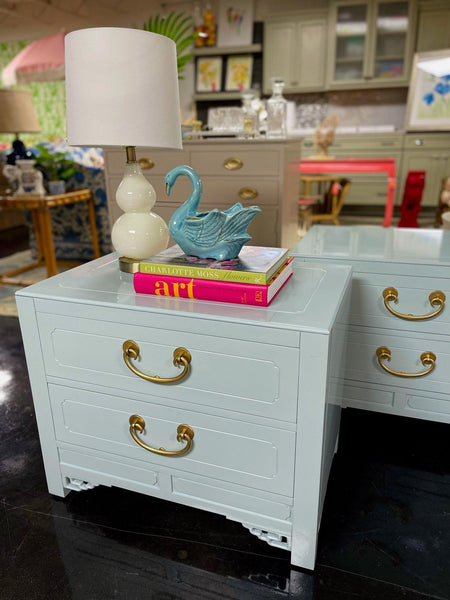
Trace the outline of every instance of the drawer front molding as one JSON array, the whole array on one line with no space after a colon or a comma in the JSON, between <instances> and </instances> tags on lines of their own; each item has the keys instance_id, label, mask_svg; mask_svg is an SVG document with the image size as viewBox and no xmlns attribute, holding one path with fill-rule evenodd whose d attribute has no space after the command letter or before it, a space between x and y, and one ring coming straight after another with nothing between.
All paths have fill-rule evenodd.
<instances>
[{"instance_id":1,"label":"drawer front molding","mask_svg":"<svg viewBox=\"0 0 450 600\"><path fill-rule=\"evenodd\" d=\"M179 471L189 472L292 497L293 493L293 481L295 433L279 429L148 403L131 400L124 396L109 396L85 390L81 392L72 388L50 384L49 388L57 440L72 444L147 462L153 470L162 467ZM188 423L195 433L192 448L187 454L175 456L169 463L167 456L151 453L136 443L129 433L129 415L140 415L146 424L145 432L140 435L140 440L156 448L176 448L181 445L177 440L177 428L179 423Z\"/></svg>"}]
</instances>

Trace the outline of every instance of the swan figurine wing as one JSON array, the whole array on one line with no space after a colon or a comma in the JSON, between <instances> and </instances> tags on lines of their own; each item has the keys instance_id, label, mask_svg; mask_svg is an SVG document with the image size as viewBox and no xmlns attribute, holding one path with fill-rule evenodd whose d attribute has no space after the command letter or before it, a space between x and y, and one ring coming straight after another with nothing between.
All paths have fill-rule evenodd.
<instances>
[{"instance_id":1,"label":"swan figurine wing","mask_svg":"<svg viewBox=\"0 0 450 600\"><path fill-rule=\"evenodd\" d=\"M227 216L217 209L213 209L213 210L203 214L199 214L198 217L187 217L185 221L184 232L186 238L189 242L197 244L203 247L209 247L214 245L217 241L218 233L222 230Z\"/></svg>"},{"instance_id":2,"label":"swan figurine wing","mask_svg":"<svg viewBox=\"0 0 450 600\"><path fill-rule=\"evenodd\" d=\"M224 210L215 209L205 212L197 212L202 192L201 180L195 171L190 167L185 165L176 167L167 173L165 178L167 194L170 194L171 189L179 175L186 175L192 182L192 191L187 200L175 211L170 220L169 227L172 236L182 249L185 254L205 258L214 258L219 261L237 257L244 243L251 239L246 230L250 222L261 210L258 206L245 207L239 202Z\"/></svg>"}]
</instances>

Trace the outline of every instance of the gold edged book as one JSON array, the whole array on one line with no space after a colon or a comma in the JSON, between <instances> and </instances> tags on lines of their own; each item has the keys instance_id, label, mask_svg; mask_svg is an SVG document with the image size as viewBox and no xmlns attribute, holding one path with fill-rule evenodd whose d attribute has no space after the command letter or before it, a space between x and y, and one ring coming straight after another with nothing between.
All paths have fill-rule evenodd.
<instances>
[{"instance_id":1,"label":"gold edged book","mask_svg":"<svg viewBox=\"0 0 450 600\"><path fill-rule=\"evenodd\" d=\"M243 246L237 258L224 261L217 261L213 259L206 259L185 255L178 245L174 245L158 254L147 259L140 261L139 268L140 273L214 280L266 285L272 277L287 260L289 249L283 248L256 246Z\"/></svg>"}]
</instances>

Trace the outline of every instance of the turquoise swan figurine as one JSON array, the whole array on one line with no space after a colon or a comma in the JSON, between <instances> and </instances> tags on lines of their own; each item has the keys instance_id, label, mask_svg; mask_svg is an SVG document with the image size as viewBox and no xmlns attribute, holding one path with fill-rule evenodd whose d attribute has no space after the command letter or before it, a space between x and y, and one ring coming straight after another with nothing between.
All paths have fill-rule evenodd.
<instances>
[{"instance_id":1,"label":"turquoise swan figurine","mask_svg":"<svg viewBox=\"0 0 450 600\"><path fill-rule=\"evenodd\" d=\"M190 255L202 258L212 258L219 261L232 259L237 257L242 247L251 237L246 231L250 222L261 210L258 206L244 207L240 202L223 211L216 209L206 212L196 212L202 195L202 183L198 175L191 167L183 165L175 167L165 175L166 193L170 195L171 190L177 178L181 175L187 176L192 184L192 190L190 196L174 213L169 222L170 233L186 255Z\"/></svg>"}]
</instances>

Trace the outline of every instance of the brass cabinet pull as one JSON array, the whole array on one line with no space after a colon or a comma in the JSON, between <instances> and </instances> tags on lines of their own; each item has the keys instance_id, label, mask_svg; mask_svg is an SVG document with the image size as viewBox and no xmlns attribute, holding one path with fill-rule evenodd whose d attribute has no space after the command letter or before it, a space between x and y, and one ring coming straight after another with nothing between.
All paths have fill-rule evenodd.
<instances>
[{"instance_id":1,"label":"brass cabinet pull","mask_svg":"<svg viewBox=\"0 0 450 600\"><path fill-rule=\"evenodd\" d=\"M154 161L152 159L148 158L141 158L138 160L139 166L140 164L141 169L146 170L152 169L155 165Z\"/></svg>"},{"instance_id":2,"label":"brass cabinet pull","mask_svg":"<svg viewBox=\"0 0 450 600\"><path fill-rule=\"evenodd\" d=\"M251 187L244 187L239 190L238 194L240 198L246 200L250 200L254 199L258 196L258 192L255 188Z\"/></svg>"},{"instance_id":3,"label":"brass cabinet pull","mask_svg":"<svg viewBox=\"0 0 450 600\"><path fill-rule=\"evenodd\" d=\"M173 353L173 364L178 367L183 366L183 371L179 374L173 377L167 378L162 378L157 375L148 375L139 371L132 363L130 359L136 360L139 356L140 350L138 344L132 340L128 340L123 343L123 359L128 368L134 373L147 381L158 383L173 383L183 378L188 373L191 360L191 355L189 351L182 347L176 348Z\"/></svg>"},{"instance_id":4,"label":"brass cabinet pull","mask_svg":"<svg viewBox=\"0 0 450 600\"><path fill-rule=\"evenodd\" d=\"M233 157L228 157L230 158L225 159L223 163L223 166L228 170L237 170L243 167L243 162L241 159Z\"/></svg>"},{"instance_id":5,"label":"brass cabinet pull","mask_svg":"<svg viewBox=\"0 0 450 600\"><path fill-rule=\"evenodd\" d=\"M388 287L383 290L384 303L389 312L390 312L397 317L408 320L414 320L414 321L430 319L438 315L444 309L446 297L444 293L438 290L430 293L429 297L429 301L432 307L439 307L434 312L424 315L403 314L394 310L389 304L392 300L395 304L398 299L398 290L393 287Z\"/></svg>"},{"instance_id":6,"label":"brass cabinet pull","mask_svg":"<svg viewBox=\"0 0 450 600\"><path fill-rule=\"evenodd\" d=\"M167 450L163 447L157 448L149 446L139 439L137 433L143 433L145 429L145 421L140 415L132 415L129 419L130 428L129 429L131 435L137 444L143 448L153 453L164 456L180 456L189 452L192 446L192 441L194 437L194 432L192 428L185 424L180 424L177 428L177 442L186 442L185 446L179 450Z\"/></svg>"},{"instance_id":7,"label":"brass cabinet pull","mask_svg":"<svg viewBox=\"0 0 450 600\"><path fill-rule=\"evenodd\" d=\"M388 348L383 346L376 349L376 353L380 366L389 373L401 377L410 378L417 377L421 377L432 372L435 367L436 355L430 351L423 352L420 357L423 366L428 367L428 369L422 372L416 373L407 373L393 370L386 366L382 361L385 360L390 361L391 357L391 350Z\"/></svg>"}]
</instances>

